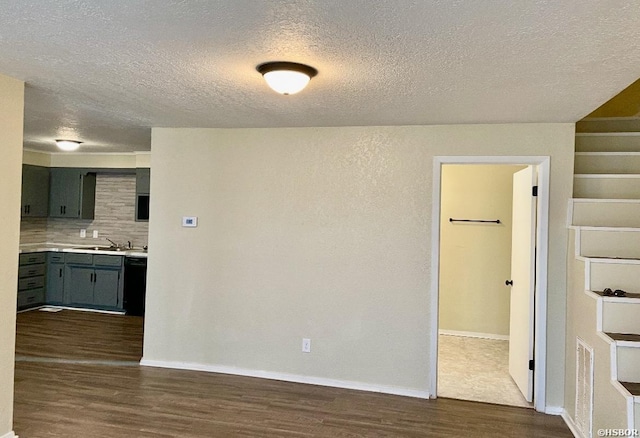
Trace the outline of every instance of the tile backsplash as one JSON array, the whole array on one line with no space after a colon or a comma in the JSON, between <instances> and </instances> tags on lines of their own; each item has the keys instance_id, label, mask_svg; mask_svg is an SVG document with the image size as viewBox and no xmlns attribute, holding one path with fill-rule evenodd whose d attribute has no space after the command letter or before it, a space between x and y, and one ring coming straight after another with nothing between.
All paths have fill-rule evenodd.
<instances>
[{"instance_id":1,"label":"tile backsplash","mask_svg":"<svg viewBox=\"0 0 640 438\"><path fill-rule=\"evenodd\" d=\"M135 175L129 174L98 174L96 180L95 220L80 220L57 218L24 218L21 222L21 244L50 242L57 243L84 245L97 244L101 245L110 244L105 240L106 236L120 244L125 244L130 240L135 247L141 247L147 245L148 239L148 222L135 222L135 201L136 179ZM80 229L87 229L87 238L80 238ZM98 239L93 239L92 234L95 229L100 233Z\"/></svg>"}]
</instances>

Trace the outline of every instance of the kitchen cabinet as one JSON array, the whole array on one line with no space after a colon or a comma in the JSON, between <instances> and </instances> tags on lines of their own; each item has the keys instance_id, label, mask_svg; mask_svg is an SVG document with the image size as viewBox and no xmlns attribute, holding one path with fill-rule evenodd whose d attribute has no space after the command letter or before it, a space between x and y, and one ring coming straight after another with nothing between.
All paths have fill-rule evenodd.
<instances>
[{"instance_id":1,"label":"kitchen cabinet","mask_svg":"<svg viewBox=\"0 0 640 438\"><path fill-rule=\"evenodd\" d=\"M64 272L65 268L64 261L64 254L60 253L49 252L47 259L46 292L46 302L49 304L63 304L64 290Z\"/></svg>"},{"instance_id":2,"label":"kitchen cabinet","mask_svg":"<svg viewBox=\"0 0 640 438\"><path fill-rule=\"evenodd\" d=\"M65 304L89 307L122 309L122 302L123 278L122 274L123 256L97 255L82 253L67 253L65 257L64 290L64 300Z\"/></svg>"},{"instance_id":3,"label":"kitchen cabinet","mask_svg":"<svg viewBox=\"0 0 640 438\"><path fill-rule=\"evenodd\" d=\"M21 310L41 305L45 302L45 272L46 260L45 253L25 253L19 256L18 286L17 299L17 309Z\"/></svg>"},{"instance_id":4,"label":"kitchen cabinet","mask_svg":"<svg viewBox=\"0 0 640 438\"><path fill-rule=\"evenodd\" d=\"M136 168L136 193L143 194L150 194L150 168Z\"/></svg>"},{"instance_id":5,"label":"kitchen cabinet","mask_svg":"<svg viewBox=\"0 0 640 438\"><path fill-rule=\"evenodd\" d=\"M50 172L49 217L66 218L94 219L95 201L96 177L96 173L84 173L80 169L68 168L52 168Z\"/></svg>"},{"instance_id":6,"label":"kitchen cabinet","mask_svg":"<svg viewBox=\"0 0 640 438\"><path fill-rule=\"evenodd\" d=\"M49 177L50 179L49 169L45 167L29 165L24 164L22 170L22 180L21 217L45 217L48 215L49 195Z\"/></svg>"},{"instance_id":7,"label":"kitchen cabinet","mask_svg":"<svg viewBox=\"0 0 640 438\"><path fill-rule=\"evenodd\" d=\"M150 168L136 168L136 191L135 214L135 221L149 221L149 198L150 186Z\"/></svg>"}]
</instances>

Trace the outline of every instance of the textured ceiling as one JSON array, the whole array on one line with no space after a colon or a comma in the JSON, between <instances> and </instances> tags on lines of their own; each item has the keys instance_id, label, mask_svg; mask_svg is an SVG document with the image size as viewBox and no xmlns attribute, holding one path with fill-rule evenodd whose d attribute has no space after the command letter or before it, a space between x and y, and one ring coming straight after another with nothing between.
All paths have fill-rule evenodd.
<instances>
[{"instance_id":1,"label":"textured ceiling","mask_svg":"<svg viewBox=\"0 0 640 438\"><path fill-rule=\"evenodd\" d=\"M576 122L640 76L640 7L635 0L532 0L524 1L502 0L379 1L367 0L188 0L93 0L3 0L0 6L0 72L26 81L25 148L49 150L55 137L81 138L84 152L149 150L151 127L269 127L533 122ZM320 71L306 90L295 96L280 96L268 89L254 66L269 60L287 60L310 64Z\"/></svg>"}]
</instances>

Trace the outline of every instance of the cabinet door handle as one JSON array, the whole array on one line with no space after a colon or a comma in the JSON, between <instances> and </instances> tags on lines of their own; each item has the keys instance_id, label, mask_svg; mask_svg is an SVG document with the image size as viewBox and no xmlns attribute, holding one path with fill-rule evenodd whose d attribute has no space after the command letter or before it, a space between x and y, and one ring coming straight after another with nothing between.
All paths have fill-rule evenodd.
<instances>
[{"instance_id":1,"label":"cabinet door handle","mask_svg":"<svg viewBox=\"0 0 640 438\"><path fill-rule=\"evenodd\" d=\"M97 273L94 273L94 283L97 282Z\"/></svg>"},{"instance_id":2,"label":"cabinet door handle","mask_svg":"<svg viewBox=\"0 0 640 438\"><path fill-rule=\"evenodd\" d=\"M63 206L63 214L67 215L66 214L66 206L67 205Z\"/></svg>"},{"instance_id":3,"label":"cabinet door handle","mask_svg":"<svg viewBox=\"0 0 640 438\"><path fill-rule=\"evenodd\" d=\"M64 213L63 212L63 208L64 207L60 206L60 214Z\"/></svg>"},{"instance_id":4,"label":"cabinet door handle","mask_svg":"<svg viewBox=\"0 0 640 438\"><path fill-rule=\"evenodd\" d=\"M62 278L62 275L63 271L61 267L59 270L59 278Z\"/></svg>"}]
</instances>

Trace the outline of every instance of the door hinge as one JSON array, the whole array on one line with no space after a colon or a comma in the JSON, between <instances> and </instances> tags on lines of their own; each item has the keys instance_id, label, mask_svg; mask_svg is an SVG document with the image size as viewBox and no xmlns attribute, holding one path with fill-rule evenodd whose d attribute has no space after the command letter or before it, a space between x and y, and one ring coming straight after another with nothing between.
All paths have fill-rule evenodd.
<instances>
[{"instance_id":1,"label":"door hinge","mask_svg":"<svg viewBox=\"0 0 640 438\"><path fill-rule=\"evenodd\" d=\"M532 189L532 196L537 197L538 195L538 186L533 186Z\"/></svg>"},{"instance_id":2,"label":"door hinge","mask_svg":"<svg viewBox=\"0 0 640 438\"><path fill-rule=\"evenodd\" d=\"M529 360L529 370L533 371L534 369L534 364L535 364L534 360Z\"/></svg>"}]
</instances>

